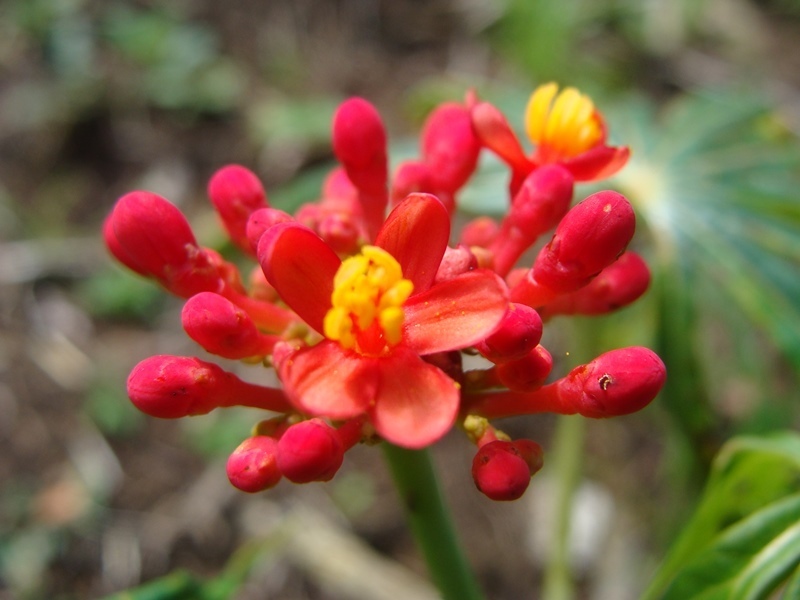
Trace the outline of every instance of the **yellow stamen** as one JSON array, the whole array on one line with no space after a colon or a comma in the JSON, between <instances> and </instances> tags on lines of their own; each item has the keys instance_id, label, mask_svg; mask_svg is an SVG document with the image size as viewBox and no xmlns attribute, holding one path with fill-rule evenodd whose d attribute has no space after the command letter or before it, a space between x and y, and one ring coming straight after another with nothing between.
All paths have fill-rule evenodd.
<instances>
[{"instance_id":1,"label":"yellow stamen","mask_svg":"<svg viewBox=\"0 0 800 600\"><path fill-rule=\"evenodd\" d=\"M402 328L404 317L402 306L413 291L413 282L402 277L402 270L398 262L386 251L374 246L364 246L360 254L344 259L334 278L334 289L331 297L332 307L324 317L324 333L329 339L337 341L346 348L367 354L380 354L384 349L398 344L402 339Z\"/></svg>"},{"instance_id":2,"label":"yellow stamen","mask_svg":"<svg viewBox=\"0 0 800 600\"><path fill-rule=\"evenodd\" d=\"M576 88L568 87L558 93L558 85L552 82L538 87L531 96L526 109L525 120L526 129L530 138L546 156L555 160L577 156L595 146L602 138L603 132L592 101L589 97L580 93Z\"/></svg>"}]
</instances>

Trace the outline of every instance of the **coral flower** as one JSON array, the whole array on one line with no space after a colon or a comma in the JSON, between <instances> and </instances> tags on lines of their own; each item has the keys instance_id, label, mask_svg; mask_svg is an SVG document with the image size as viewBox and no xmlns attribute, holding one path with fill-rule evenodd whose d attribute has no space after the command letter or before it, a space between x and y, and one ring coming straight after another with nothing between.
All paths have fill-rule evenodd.
<instances>
[{"instance_id":1,"label":"coral flower","mask_svg":"<svg viewBox=\"0 0 800 600\"><path fill-rule=\"evenodd\" d=\"M449 212L433 194L412 194L395 208L379 230L373 246L364 246L360 253L342 261L330 247L312 231L296 223L281 223L267 230L259 242L258 256L266 277L287 304L324 338L320 343L275 357L278 373L293 404L304 413L339 420L366 414L377 432L388 441L409 448L421 448L439 440L452 426L459 410L460 384L421 357L472 346L494 332L508 308L507 291L501 279L490 270L472 270L440 283L434 280L448 244L450 229Z\"/></svg>"},{"instance_id":2,"label":"coral flower","mask_svg":"<svg viewBox=\"0 0 800 600\"><path fill-rule=\"evenodd\" d=\"M604 119L589 97L569 86L559 93L557 84L551 82L538 87L530 97L525 114L525 126L529 138L537 147L532 156L527 156L507 121L497 108L487 102L477 102L472 107L472 121L477 135L483 144L494 152L512 168L512 194L516 192L527 174L544 164L559 164L566 168L577 181L593 181L610 177L625 165L630 155L628 147L607 146L607 130Z\"/></svg>"}]
</instances>

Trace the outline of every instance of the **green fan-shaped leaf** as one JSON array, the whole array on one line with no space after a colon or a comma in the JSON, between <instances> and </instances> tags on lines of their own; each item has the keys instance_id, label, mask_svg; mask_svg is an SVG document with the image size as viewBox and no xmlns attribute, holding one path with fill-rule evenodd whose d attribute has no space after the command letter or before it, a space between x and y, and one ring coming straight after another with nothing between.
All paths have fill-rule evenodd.
<instances>
[{"instance_id":1,"label":"green fan-shaped leaf","mask_svg":"<svg viewBox=\"0 0 800 600\"><path fill-rule=\"evenodd\" d=\"M800 463L800 435L794 432L783 432L762 437L750 436L736 438L724 446L714 461L708 483L697 509L666 558L643 597L647 600L682 600L751 599L764 598L790 577L800 564Z\"/></svg>"}]
</instances>

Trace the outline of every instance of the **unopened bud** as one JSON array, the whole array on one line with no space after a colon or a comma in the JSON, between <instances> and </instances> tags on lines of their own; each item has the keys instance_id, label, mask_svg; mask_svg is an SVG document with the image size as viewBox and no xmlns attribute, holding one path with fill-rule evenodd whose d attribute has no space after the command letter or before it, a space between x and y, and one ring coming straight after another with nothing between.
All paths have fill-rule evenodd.
<instances>
[{"instance_id":1,"label":"unopened bud","mask_svg":"<svg viewBox=\"0 0 800 600\"><path fill-rule=\"evenodd\" d=\"M335 429L320 419L315 418L290 426L278 441L278 466L287 479L295 483L306 483L314 481L328 481L333 477L342 465L345 448Z\"/></svg>"},{"instance_id":2,"label":"unopened bud","mask_svg":"<svg viewBox=\"0 0 800 600\"><path fill-rule=\"evenodd\" d=\"M536 310L521 304L511 303L503 319L498 327L488 338L476 345L476 349L486 358L495 363L503 363L521 358L530 352L538 344L541 339L543 328L542 320Z\"/></svg>"},{"instance_id":3,"label":"unopened bud","mask_svg":"<svg viewBox=\"0 0 800 600\"><path fill-rule=\"evenodd\" d=\"M355 97L347 100L338 107L333 120L333 146L335 154L344 167L351 182L360 190L370 193L379 193L386 190L387 174L386 134L382 120L378 112L372 104L362 98Z\"/></svg>"},{"instance_id":4,"label":"unopened bud","mask_svg":"<svg viewBox=\"0 0 800 600\"><path fill-rule=\"evenodd\" d=\"M445 250L444 255L437 271L435 281L438 282L448 281L464 273L478 268L478 262L476 257L464 244L460 244L454 248L448 246Z\"/></svg>"},{"instance_id":5,"label":"unopened bud","mask_svg":"<svg viewBox=\"0 0 800 600\"><path fill-rule=\"evenodd\" d=\"M461 231L461 243L469 247L477 246L487 249L497 237L500 231L500 226L495 220L487 216L482 216L474 219L466 224Z\"/></svg>"},{"instance_id":6,"label":"unopened bud","mask_svg":"<svg viewBox=\"0 0 800 600\"><path fill-rule=\"evenodd\" d=\"M292 409L281 390L267 388L244 382L231 373L225 371L217 365L196 358L166 355L156 355L143 360L134 367L127 380L128 396L137 408L150 416L169 419L206 414L218 407L238 405L256 407L281 413Z\"/></svg>"},{"instance_id":7,"label":"unopened bud","mask_svg":"<svg viewBox=\"0 0 800 600\"><path fill-rule=\"evenodd\" d=\"M200 291L220 291L225 284L220 274L218 262L213 254L198 246L189 224L179 209L160 196L149 192L138 191L127 194L119 199L106 222L104 236L111 252L125 264L137 272L155 278L172 293L186 298Z\"/></svg>"},{"instance_id":8,"label":"unopened bud","mask_svg":"<svg viewBox=\"0 0 800 600\"><path fill-rule=\"evenodd\" d=\"M609 313L632 303L644 294L650 283L650 272L644 260L638 254L627 250L620 258L606 268L586 286L572 293L560 296L543 307L541 311L543 316L548 317L560 314L565 315L579 314L586 315L597 315Z\"/></svg>"},{"instance_id":9,"label":"unopened bud","mask_svg":"<svg viewBox=\"0 0 800 600\"><path fill-rule=\"evenodd\" d=\"M240 490L250 493L256 493L274 487L280 481L282 474L278 467L277 458L278 444L273 438L259 435L247 439L240 444L228 458L226 469L227 475L232 485Z\"/></svg>"},{"instance_id":10,"label":"unopened bud","mask_svg":"<svg viewBox=\"0 0 800 600\"><path fill-rule=\"evenodd\" d=\"M396 205L411 193L429 193L434 190L432 179L431 169L427 164L416 161L408 161L401 164L397 169L392 179L391 198L392 205Z\"/></svg>"},{"instance_id":11,"label":"unopened bud","mask_svg":"<svg viewBox=\"0 0 800 600\"><path fill-rule=\"evenodd\" d=\"M552 290L563 293L574 291L585 285L603 269L616 260L630 242L635 230L635 217L632 207L625 197L613 191L601 191L590 196L569 211L558 226L552 240L540 251L533 268L533 276L538 283Z\"/></svg>"},{"instance_id":12,"label":"unopened bud","mask_svg":"<svg viewBox=\"0 0 800 600\"><path fill-rule=\"evenodd\" d=\"M601 355L589 363L575 368L565 377L557 382L558 396L565 409L592 418L603 418L629 414L642 409L652 401L664 385L666 378L666 369L664 364L654 352L644 347L629 347L611 351Z\"/></svg>"},{"instance_id":13,"label":"unopened bud","mask_svg":"<svg viewBox=\"0 0 800 600\"><path fill-rule=\"evenodd\" d=\"M181 316L184 329L190 337L207 351L225 358L240 359L256 356L263 356L270 353L277 338L266 336L260 333L247 313L225 298L212 292L202 292L190 298L184 305Z\"/></svg>"},{"instance_id":14,"label":"unopened bud","mask_svg":"<svg viewBox=\"0 0 800 600\"><path fill-rule=\"evenodd\" d=\"M541 449L536 443L529 440L514 442L495 440L482 446L474 457L472 465L472 475L478 489L489 498L496 501L509 501L519 499L526 490L533 474L542 467Z\"/></svg>"},{"instance_id":15,"label":"unopened bud","mask_svg":"<svg viewBox=\"0 0 800 600\"><path fill-rule=\"evenodd\" d=\"M517 359L498 364L496 368L496 375L499 381L510 390L517 392L530 392L541 388L552 371L553 361L551 354L541 345L537 345L526 355Z\"/></svg>"},{"instance_id":16,"label":"unopened bud","mask_svg":"<svg viewBox=\"0 0 800 600\"><path fill-rule=\"evenodd\" d=\"M494 255L494 269L502 276L509 272L520 257L542 234L556 226L569 209L573 193L574 181L570 173L560 165L546 165L531 172L525 179L519 190L514 196L511 208L501 225L501 229L490 248Z\"/></svg>"},{"instance_id":17,"label":"unopened bud","mask_svg":"<svg viewBox=\"0 0 800 600\"><path fill-rule=\"evenodd\" d=\"M247 253L254 254L253 245L249 242L246 230L248 219L252 213L259 209L267 207L267 198L262 183L253 172L242 166L236 165L228 165L218 170L212 177L208 185L208 193L212 203L220 217L227 232L233 242Z\"/></svg>"},{"instance_id":18,"label":"unopened bud","mask_svg":"<svg viewBox=\"0 0 800 600\"><path fill-rule=\"evenodd\" d=\"M318 225L318 232L321 238L335 251L342 254L352 254L358 251L360 234L359 229L352 216L344 213L332 213L325 216Z\"/></svg>"},{"instance_id":19,"label":"unopened bud","mask_svg":"<svg viewBox=\"0 0 800 600\"><path fill-rule=\"evenodd\" d=\"M430 168L431 182L433 186L432 192L437 193L443 191L453 193L463 186L475 170L481 146L480 142L474 132L469 108L456 103L444 103L435 109L426 119L421 136L423 162Z\"/></svg>"},{"instance_id":20,"label":"unopened bud","mask_svg":"<svg viewBox=\"0 0 800 600\"><path fill-rule=\"evenodd\" d=\"M245 228L245 234L253 254L255 254L258 246L258 242L265 231L274 225L285 222L290 222L294 220L288 213L271 207L267 207L258 209L251 213L247 221Z\"/></svg>"}]
</instances>

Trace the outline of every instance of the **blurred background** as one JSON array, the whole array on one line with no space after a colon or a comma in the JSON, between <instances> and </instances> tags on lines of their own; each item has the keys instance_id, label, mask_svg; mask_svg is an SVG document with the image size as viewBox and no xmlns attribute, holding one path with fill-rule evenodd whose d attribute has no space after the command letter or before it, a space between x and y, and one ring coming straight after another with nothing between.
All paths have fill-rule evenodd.
<instances>
[{"instance_id":1,"label":"blurred background","mask_svg":"<svg viewBox=\"0 0 800 600\"><path fill-rule=\"evenodd\" d=\"M180 329L180 302L112 263L99 240L101 222L120 194L149 188L173 201L189 216L201 243L232 255L204 192L210 174L226 163L240 163L260 174L272 204L288 210L314 198L330 165L329 121L338 102L350 95L363 95L380 109L389 130L393 161L416 152L415 134L429 110L442 100L460 100L470 87L502 108L520 132L525 100L536 85L552 80L589 92L610 123L612 141L631 146L634 158L618 177L604 184L628 195L640 216L635 246L650 262L655 282L643 301L608 318L553 320L547 327L561 373L611 348L640 343L655 348L667 363L670 381L658 401L637 416L586 424L568 555L579 598L636 600L696 503L716 451L738 434L759 435L800 425L800 181L800 4L793 0L404 0L266 1L2 0L0 15L0 599L94 599L155 580L158 598L418 599L432 593L377 449L357 448L348 454L342 471L330 484L289 485L252 497L232 490L224 474L224 461L260 415L236 409L174 423L139 416L125 396L125 378L135 362L155 353L200 355ZM475 491L469 472L473 449L457 434L433 449L467 554L491 600L536 598L548 558L556 472L545 467L519 502L494 504ZM508 174L487 156L462 199L463 211L503 214ZM548 466L557 421L544 416L503 422L506 432L539 440ZM246 379L258 382L261 372L231 364ZM577 200L594 190L583 185Z\"/></svg>"}]
</instances>

